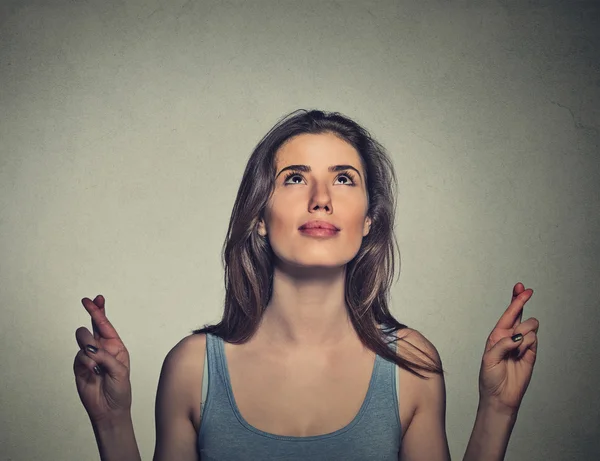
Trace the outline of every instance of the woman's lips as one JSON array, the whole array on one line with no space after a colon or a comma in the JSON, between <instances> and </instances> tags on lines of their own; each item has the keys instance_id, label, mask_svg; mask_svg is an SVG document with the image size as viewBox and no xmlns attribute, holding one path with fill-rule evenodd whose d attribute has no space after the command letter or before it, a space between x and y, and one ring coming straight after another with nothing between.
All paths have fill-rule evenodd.
<instances>
[{"instance_id":1,"label":"woman's lips","mask_svg":"<svg viewBox=\"0 0 600 461\"><path fill-rule=\"evenodd\" d=\"M301 233L302 233L309 236L322 237L328 237L336 235L339 231L337 230L321 228L302 228L304 229L299 229Z\"/></svg>"}]
</instances>

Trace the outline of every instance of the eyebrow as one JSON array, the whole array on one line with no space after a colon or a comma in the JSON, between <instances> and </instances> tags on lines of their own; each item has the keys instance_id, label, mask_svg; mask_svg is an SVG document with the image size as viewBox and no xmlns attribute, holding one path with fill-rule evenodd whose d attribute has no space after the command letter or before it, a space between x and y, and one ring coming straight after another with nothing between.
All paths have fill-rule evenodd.
<instances>
[{"instance_id":1,"label":"eyebrow","mask_svg":"<svg viewBox=\"0 0 600 461\"><path fill-rule=\"evenodd\" d=\"M307 165L289 165L280 170L275 179L283 172L287 170L296 170L308 173L312 171L311 167ZM354 167L350 165L344 164L346 165L333 165L327 168L329 172L336 172L350 169L355 171L362 181L362 177L359 171Z\"/></svg>"}]
</instances>

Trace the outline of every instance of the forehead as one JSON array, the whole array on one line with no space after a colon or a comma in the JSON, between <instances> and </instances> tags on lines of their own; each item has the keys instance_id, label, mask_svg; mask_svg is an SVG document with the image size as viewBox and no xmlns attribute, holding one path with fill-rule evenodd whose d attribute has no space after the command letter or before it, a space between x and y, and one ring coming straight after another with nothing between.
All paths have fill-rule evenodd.
<instances>
[{"instance_id":1,"label":"forehead","mask_svg":"<svg viewBox=\"0 0 600 461\"><path fill-rule=\"evenodd\" d=\"M275 157L276 167L282 167L289 164L300 163L312 164L317 165L321 164L329 166L334 163L347 163L356 166L358 169L361 165L360 156L356 149L349 143L332 133L322 133L320 134L302 134L291 138L282 145L277 152Z\"/></svg>"}]
</instances>

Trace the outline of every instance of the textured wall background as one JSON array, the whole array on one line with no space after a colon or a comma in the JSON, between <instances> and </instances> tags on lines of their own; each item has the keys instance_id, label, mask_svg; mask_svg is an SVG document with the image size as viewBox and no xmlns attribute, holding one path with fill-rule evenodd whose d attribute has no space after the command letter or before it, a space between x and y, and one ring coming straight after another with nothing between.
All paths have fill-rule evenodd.
<instances>
[{"instance_id":1,"label":"textured wall background","mask_svg":"<svg viewBox=\"0 0 600 461\"><path fill-rule=\"evenodd\" d=\"M461 459L472 429L478 399L477 380L485 339L510 301L512 285L519 280L536 291L523 316L540 320L538 362L507 451L507 460L591 460L600 458L599 348L600 298L600 163L598 159L600 112L600 8L598 2L554 1L252 1L60 1L3 1L0 6L0 207L0 460L98 460L93 432L76 391L71 363L78 349L73 332L83 324L92 329L80 298L104 294L108 313L132 356L133 419L143 459L151 459L154 447L154 401L160 368L167 351L194 328L219 319L224 295L220 251L242 172L253 146L281 116L299 107L340 111L363 123L391 152L400 182L397 222L402 274L393 291L393 310L399 320L421 331L437 346L447 370L447 429L453 459Z\"/></svg>"}]
</instances>

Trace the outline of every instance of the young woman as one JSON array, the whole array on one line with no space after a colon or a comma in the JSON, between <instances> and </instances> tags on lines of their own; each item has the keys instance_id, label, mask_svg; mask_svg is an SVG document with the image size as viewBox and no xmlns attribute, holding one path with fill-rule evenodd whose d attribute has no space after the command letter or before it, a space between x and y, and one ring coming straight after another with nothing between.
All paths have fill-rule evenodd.
<instances>
[{"instance_id":1,"label":"young woman","mask_svg":"<svg viewBox=\"0 0 600 461\"><path fill-rule=\"evenodd\" d=\"M257 145L246 167L233 210L223 251L226 292L223 319L182 339L167 355L161 371L156 400L156 442L154 460L391 460L430 461L451 459L445 431L445 385L441 360L435 347L421 333L398 322L388 310L388 294L394 271L394 224L396 179L392 164L383 147L355 122L339 114L299 110L282 119ZM518 282L514 287L511 302L489 336L482 359L479 384L480 402L464 460L502 460L523 397L529 383L536 357L538 322L534 317L521 323L522 308L534 292ZM105 299L100 294L92 301L85 297L82 302L92 319L93 334L81 326L75 333L80 350L73 361L77 390L92 423L102 460L140 460L132 423L129 353L105 314Z\"/></svg>"}]
</instances>

